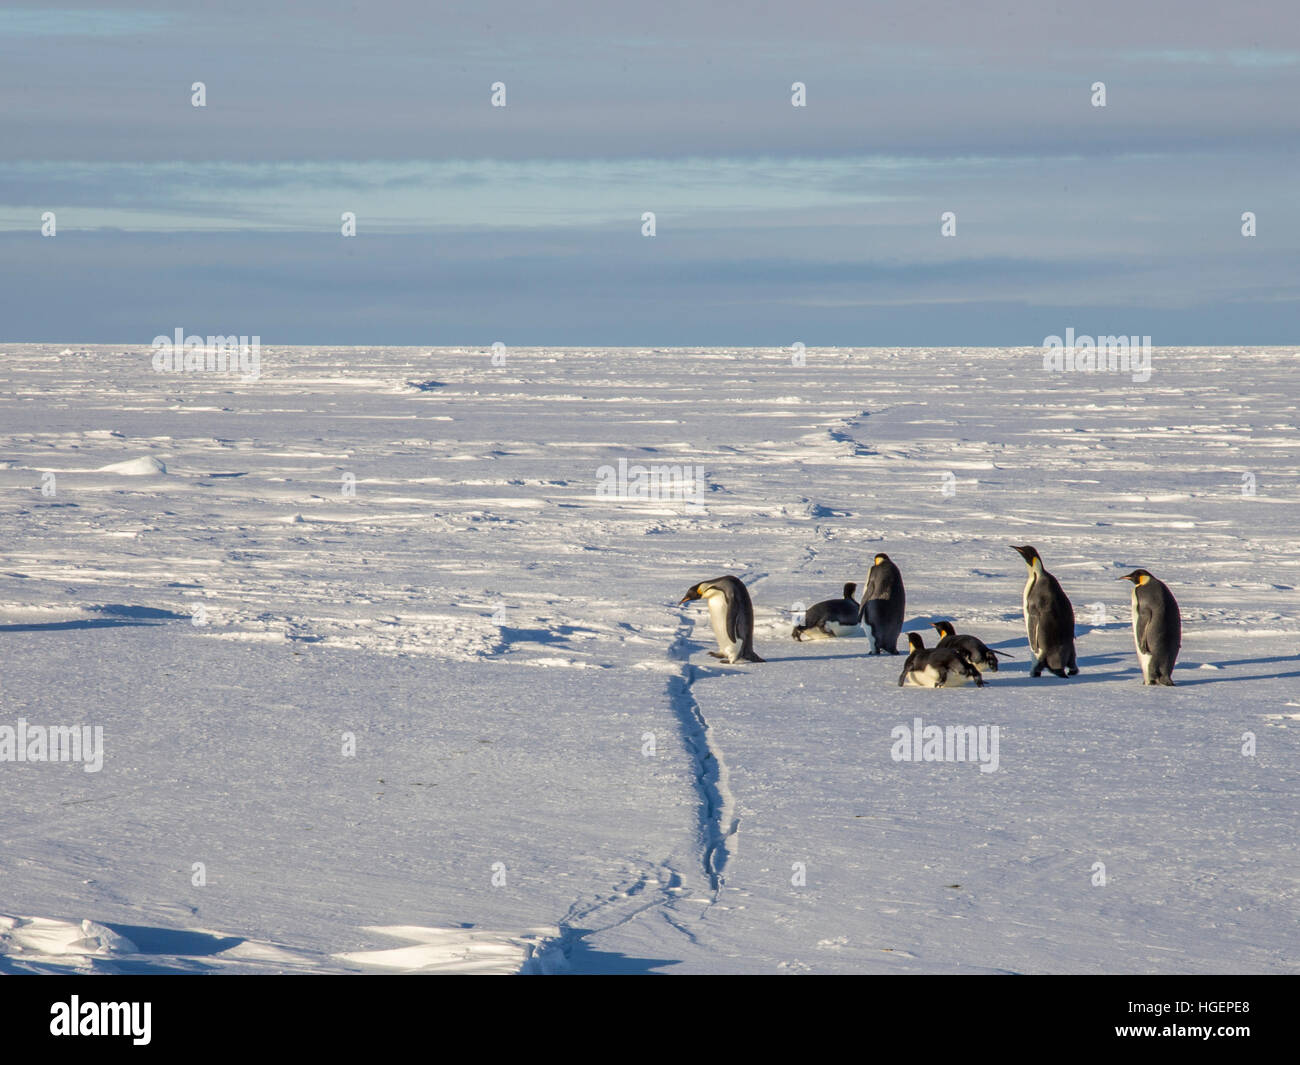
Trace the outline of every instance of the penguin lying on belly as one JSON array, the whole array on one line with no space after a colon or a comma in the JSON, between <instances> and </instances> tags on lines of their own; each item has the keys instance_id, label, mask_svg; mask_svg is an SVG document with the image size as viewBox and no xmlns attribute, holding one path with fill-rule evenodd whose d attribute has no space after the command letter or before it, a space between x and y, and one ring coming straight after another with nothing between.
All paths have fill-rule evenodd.
<instances>
[{"instance_id":1,"label":"penguin lying on belly","mask_svg":"<svg viewBox=\"0 0 1300 1065\"><path fill-rule=\"evenodd\" d=\"M699 583L691 587L678 605L703 598L707 603L710 622L720 650L707 652L712 656L733 664L741 660L761 663L765 661L755 653L753 646L754 612L751 599L745 586L738 578L730 575Z\"/></svg>"},{"instance_id":2,"label":"penguin lying on belly","mask_svg":"<svg viewBox=\"0 0 1300 1065\"><path fill-rule=\"evenodd\" d=\"M865 628L861 620L861 608L855 599L856 583L850 582L844 585L842 599L820 601L806 611L803 625L795 626L792 633L793 638L798 641L822 639L840 636L865 635Z\"/></svg>"},{"instance_id":3,"label":"penguin lying on belly","mask_svg":"<svg viewBox=\"0 0 1300 1065\"><path fill-rule=\"evenodd\" d=\"M910 632L906 635L911 649L898 682L899 686L911 685L932 688L961 686L972 682L977 686L985 686L981 675L960 650L940 647L926 650L920 633Z\"/></svg>"},{"instance_id":4,"label":"penguin lying on belly","mask_svg":"<svg viewBox=\"0 0 1300 1065\"><path fill-rule=\"evenodd\" d=\"M942 648L951 648L965 654L971 663L981 672L985 670L996 672L999 668L999 655L1015 657L1004 651L994 651L973 635L957 635L952 624L947 621L932 622L940 637L937 647Z\"/></svg>"}]
</instances>

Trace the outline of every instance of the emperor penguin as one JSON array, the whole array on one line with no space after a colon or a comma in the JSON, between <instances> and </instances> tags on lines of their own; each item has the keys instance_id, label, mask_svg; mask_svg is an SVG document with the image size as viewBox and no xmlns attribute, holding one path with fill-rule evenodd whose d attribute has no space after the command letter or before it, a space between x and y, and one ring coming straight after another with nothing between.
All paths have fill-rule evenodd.
<instances>
[{"instance_id":1,"label":"emperor penguin","mask_svg":"<svg viewBox=\"0 0 1300 1065\"><path fill-rule=\"evenodd\" d=\"M940 648L950 647L963 653L976 668L982 671L986 669L993 672L999 671L999 655L1014 657L1003 651L994 651L973 635L957 635L952 624L947 620L931 623L941 637L937 645Z\"/></svg>"},{"instance_id":2,"label":"emperor penguin","mask_svg":"<svg viewBox=\"0 0 1300 1065\"><path fill-rule=\"evenodd\" d=\"M861 609L855 597L856 583L850 582L844 585L842 598L818 602L806 611L803 625L795 626L791 634L796 641L813 640L846 635L863 635L863 629L860 619Z\"/></svg>"},{"instance_id":3,"label":"emperor penguin","mask_svg":"<svg viewBox=\"0 0 1300 1065\"><path fill-rule=\"evenodd\" d=\"M899 569L885 553L875 555L873 566L868 575L859 620L864 619L870 630L873 644L872 654L886 653L898 655L897 642L904 622L905 606L905 590Z\"/></svg>"},{"instance_id":4,"label":"emperor penguin","mask_svg":"<svg viewBox=\"0 0 1300 1065\"><path fill-rule=\"evenodd\" d=\"M1035 660L1031 668L1031 676L1037 678L1045 668L1062 678L1078 674L1074 642L1075 628L1073 607L1056 578L1046 571L1035 547L1028 545L1020 546L1010 545L1022 556L1028 568L1027 580L1023 590L1022 603L1030 649Z\"/></svg>"},{"instance_id":5,"label":"emperor penguin","mask_svg":"<svg viewBox=\"0 0 1300 1065\"><path fill-rule=\"evenodd\" d=\"M910 651L898 681L899 686L911 685L932 688L961 686L972 682L977 686L985 686L982 676L962 652L954 648L942 647L926 650L920 633L910 631L907 635Z\"/></svg>"},{"instance_id":6,"label":"emperor penguin","mask_svg":"<svg viewBox=\"0 0 1300 1065\"><path fill-rule=\"evenodd\" d=\"M738 578L730 575L692 585L678 605L703 598L707 603L711 625L720 650L707 652L712 656L733 664L739 661L764 662L755 652L753 646L754 613L751 599L745 586Z\"/></svg>"},{"instance_id":7,"label":"emperor penguin","mask_svg":"<svg viewBox=\"0 0 1300 1065\"><path fill-rule=\"evenodd\" d=\"M1167 586L1144 569L1139 569L1116 579L1129 581L1133 584L1132 593L1133 628L1136 650L1142 670L1144 684L1173 686L1172 673L1181 644L1181 618L1178 604Z\"/></svg>"}]
</instances>

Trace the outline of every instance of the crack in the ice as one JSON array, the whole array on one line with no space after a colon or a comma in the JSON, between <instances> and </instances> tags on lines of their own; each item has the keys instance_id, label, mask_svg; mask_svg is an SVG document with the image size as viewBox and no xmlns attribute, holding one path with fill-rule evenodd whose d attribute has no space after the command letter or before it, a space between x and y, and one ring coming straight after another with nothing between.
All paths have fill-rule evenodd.
<instances>
[{"instance_id":1,"label":"crack in the ice","mask_svg":"<svg viewBox=\"0 0 1300 1065\"><path fill-rule=\"evenodd\" d=\"M667 655L683 662L683 672L668 681L670 703L686 747L692 757L696 787L700 797L699 830L701 866L712 892L710 906L717 901L725 884L724 870L731 855L731 843L739 829L725 767L710 740L710 728L691 689L702 672L689 662L691 622L684 618ZM615 929L658 907L667 923L694 944L698 939L670 912L683 878L667 863L660 864L651 873L643 872L632 882L609 896L596 898L585 906L576 900L558 924L561 934L556 944L565 959L570 959L586 937ZM590 917L614 908L618 918L587 927ZM646 896L653 875L658 881L658 891ZM644 902L629 908L624 905L645 895Z\"/></svg>"},{"instance_id":2,"label":"crack in the ice","mask_svg":"<svg viewBox=\"0 0 1300 1065\"><path fill-rule=\"evenodd\" d=\"M699 669L687 662L681 675L671 678L668 687L672 708L677 717L683 739L694 760L696 784L700 795L700 833L702 844L702 866L716 902L725 884L724 868L731 855L730 842L739 830L739 818L734 816L734 805L728 785L726 768L710 740L710 728L692 691L695 680L701 675ZM690 622L683 621L682 628L668 651L672 658L685 658L688 653L687 642Z\"/></svg>"}]
</instances>

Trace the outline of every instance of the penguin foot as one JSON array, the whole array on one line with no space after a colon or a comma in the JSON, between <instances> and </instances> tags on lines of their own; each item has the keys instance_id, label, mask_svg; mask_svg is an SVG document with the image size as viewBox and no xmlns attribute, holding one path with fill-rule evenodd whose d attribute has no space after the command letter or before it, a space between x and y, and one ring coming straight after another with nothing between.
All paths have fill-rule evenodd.
<instances>
[{"instance_id":1,"label":"penguin foot","mask_svg":"<svg viewBox=\"0 0 1300 1065\"><path fill-rule=\"evenodd\" d=\"M718 658L716 659L726 660L727 656L720 652L714 651L709 651L708 654L713 657Z\"/></svg>"}]
</instances>

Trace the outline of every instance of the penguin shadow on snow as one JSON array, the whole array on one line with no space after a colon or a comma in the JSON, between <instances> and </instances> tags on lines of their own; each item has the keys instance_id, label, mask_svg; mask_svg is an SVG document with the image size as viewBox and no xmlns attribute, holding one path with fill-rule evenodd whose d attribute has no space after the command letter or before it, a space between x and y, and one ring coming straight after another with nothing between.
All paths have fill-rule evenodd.
<instances>
[{"instance_id":1,"label":"penguin shadow on snow","mask_svg":"<svg viewBox=\"0 0 1300 1065\"><path fill-rule=\"evenodd\" d=\"M814 653L784 657L769 657L765 659L768 664L782 663L796 663L842 659L853 659L872 658L869 651L854 653L824 654ZM881 655L875 657L888 659L896 656ZM833 641L817 641L820 643Z\"/></svg>"},{"instance_id":2,"label":"penguin shadow on snow","mask_svg":"<svg viewBox=\"0 0 1300 1065\"><path fill-rule=\"evenodd\" d=\"M1079 674L1066 678L1060 678L1046 672L1038 679L1029 675L1035 660L1026 640L1013 640L987 645L994 650L1009 651L1017 657L1002 662L997 672L985 674L986 683L999 687L1044 687L1054 680L1063 687L1123 679L1132 676L1141 676L1138 668L1096 672L1101 667L1113 665L1124 660L1126 656L1119 652L1099 654L1078 658Z\"/></svg>"},{"instance_id":3,"label":"penguin shadow on snow","mask_svg":"<svg viewBox=\"0 0 1300 1065\"><path fill-rule=\"evenodd\" d=\"M1300 669L1288 672L1253 674L1242 676L1199 676L1199 665L1176 665L1173 674L1175 686L1190 687L1218 683L1257 680L1274 680L1300 677ZM1213 666L1215 672L1237 666L1266 665L1277 663L1287 663L1300 664L1300 655L1282 655L1247 659L1221 660L1207 663Z\"/></svg>"},{"instance_id":4,"label":"penguin shadow on snow","mask_svg":"<svg viewBox=\"0 0 1300 1065\"><path fill-rule=\"evenodd\" d=\"M1061 681L1063 685L1089 684L1107 681L1142 681L1142 671L1131 652L1110 652L1079 657L1080 674ZM1288 672L1223 676L1201 676L1201 662L1179 662L1174 669L1174 687L1189 687L1217 683L1300 678L1300 670ZM996 677L1001 681L1007 673L1014 671L1015 678L1005 677L1011 683L998 686L1037 687L1049 678L1045 675L1037 679L1027 676L1033 660L1025 641L1010 644L1027 657L1027 661L1003 665ZM1280 663L1300 663L1300 655L1282 655L1249 659L1206 661L1216 672L1238 666ZM1098 672L1101 667L1124 665Z\"/></svg>"}]
</instances>

